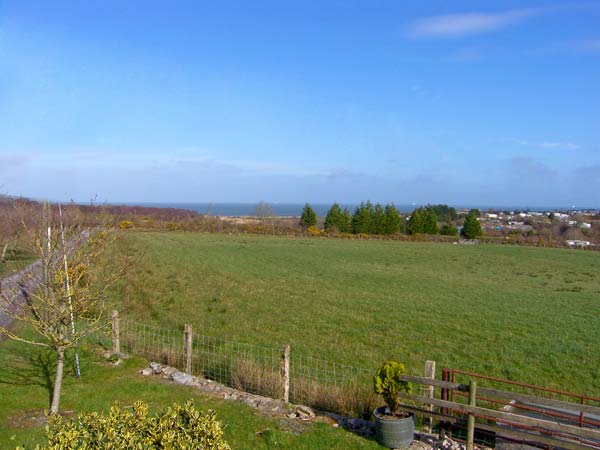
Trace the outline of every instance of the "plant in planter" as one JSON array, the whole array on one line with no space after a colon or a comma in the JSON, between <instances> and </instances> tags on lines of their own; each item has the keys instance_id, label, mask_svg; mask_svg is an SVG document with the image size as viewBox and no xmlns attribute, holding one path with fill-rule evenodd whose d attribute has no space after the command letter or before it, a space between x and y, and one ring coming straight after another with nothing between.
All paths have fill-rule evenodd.
<instances>
[{"instance_id":1,"label":"plant in planter","mask_svg":"<svg viewBox=\"0 0 600 450\"><path fill-rule=\"evenodd\" d=\"M399 407L400 401L397 394L401 392L408 393L412 393L412 387L410 383L399 378L406 373L405 366L401 363L393 361L386 361L377 371L374 377L374 392L382 395L387 405L377 408L374 413L375 421L376 440L382 445L391 448L402 448L410 446L413 440L414 430L414 421L412 413L399 411Z\"/></svg>"}]
</instances>

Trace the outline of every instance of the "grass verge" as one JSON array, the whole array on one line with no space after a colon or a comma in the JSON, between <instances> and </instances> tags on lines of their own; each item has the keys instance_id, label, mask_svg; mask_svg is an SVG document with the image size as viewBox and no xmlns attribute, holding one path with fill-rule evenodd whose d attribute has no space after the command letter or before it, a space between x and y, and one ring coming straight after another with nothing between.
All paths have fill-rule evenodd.
<instances>
[{"instance_id":1,"label":"grass verge","mask_svg":"<svg viewBox=\"0 0 600 450\"><path fill-rule=\"evenodd\" d=\"M214 409L224 426L226 440L236 449L381 449L376 443L324 424L311 424L304 428L301 423L285 419L274 419L261 416L254 410L240 403L215 399L199 393L192 388L176 386L162 379L142 377L136 372L147 364L139 358L131 358L116 368L96 355L100 348L90 346L81 350L82 377L77 380L69 370L65 379L61 404L61 410L69 416L81 411L107 411L115 400L123 406L130 406L137 398L146 401L152 410L163 408L175 402L182 403L191 398L200 409ZM44 430L39 418L48 407L54 371L54 359L51 353L11 341L0 344L0 388L2 395L0 406L0 448L10 449L20 445L30 448L45 441Z\"/></svg>"}]
</instances>

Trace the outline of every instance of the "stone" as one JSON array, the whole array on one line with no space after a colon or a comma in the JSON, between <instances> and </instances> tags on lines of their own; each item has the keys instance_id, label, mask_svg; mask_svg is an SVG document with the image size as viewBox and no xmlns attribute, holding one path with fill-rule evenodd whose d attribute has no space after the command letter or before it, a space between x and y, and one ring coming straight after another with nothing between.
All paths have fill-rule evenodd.
<instances>
[{"instance_id":1,"label":"stone","mask_svg":"<svg viewBox=\"0 0 600 450\"><path fill-rule=\"evenodd\" d=\"M179 371L176 368L168 366L163 366L160 370L161 373L168 378L174 373Z\"/></svg>"},{"instance_id":2,"label":"stone","mask_svg":"<svg viewBox=\"0 0 600 450\"><path fill-rule=\"evenodd\" d=\"M153 362L152 361L149 365L152 370L153 370L154 374L158 374L157 375L161 373L161 365L157 363Z\"/></svg>"},{"instance_id":3,"label":"stone","mask_svg":"<svg viewBox=\"0 0 600 450\"><path fill-rule=\"evenodd\" d=\"M153 374L154 372L152 368L145 368L139 371L139 372L141 375L148 376Z\"/></svg>"},{"instance_id":4,"label":"stone","mask_svg":"<svg viewBox=\"0 0 600 450\"><path fill-rule=\"evenodd\" d=\"M192 375L186 374L182 372L174 372L170 377L172 380L179 384L185 385L189 385L193 383L194 382L194 378Z\"/></svg>"},{"instance_id":5,"label":"stone","mask_svg":"<svg viewBox=\"0 0 600 450\"><path fill-rule=\"evenodd\" d=\"M296 411L300 418L313 418L316 416L315 415L311 408L310 408L306 406L300 405L296 407Z\"/></svg>"}]
</instances>

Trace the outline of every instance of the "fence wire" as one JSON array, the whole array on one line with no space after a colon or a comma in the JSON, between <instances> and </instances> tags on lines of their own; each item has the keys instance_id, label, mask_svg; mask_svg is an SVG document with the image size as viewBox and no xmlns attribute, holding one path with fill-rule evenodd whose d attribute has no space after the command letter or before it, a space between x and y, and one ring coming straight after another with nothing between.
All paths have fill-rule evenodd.
<instances>
[{"instance_id":1,"label":"fence wire","mask_svg":"<svg viewBox=\"0 0 600 450\"><path fill-rule=\"evenodd\" d=\"M277 346L262 346L232 341L217 337L193 333L191 351L191 373L243 391L273 398L282 398L283 384L281 369L281 348ZM289 362L289 399L292 403L303 404L322 410L358 417L369 417L373 410L382 401L373 393L372 384L373 370L345 365L296 353L292 349ZM185 350L183 330L168 329L129 321L121 321L120 332L121 346L125 351L142 356L148 360L172 366L181 370L185 369Z\"/></svg>"}]
</instances>

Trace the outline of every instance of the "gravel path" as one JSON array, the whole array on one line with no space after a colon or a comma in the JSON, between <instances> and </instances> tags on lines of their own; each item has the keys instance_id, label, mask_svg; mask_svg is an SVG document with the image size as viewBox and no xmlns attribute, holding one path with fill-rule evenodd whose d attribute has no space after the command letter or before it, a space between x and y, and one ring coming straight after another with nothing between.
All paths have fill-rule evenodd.
<instances>
[{"instance_id":1,"label":"gravel path","mask_svg":"<svg viewBox=\"0 0 600 450\"><path fill-rule=\"evenodd\" d=\"M39 285L39 281L42 277L42 264L40 259L19 272L15 273L0 281L0 291L4 295L0 297L2 304L0 308L0 327L8 329L12 326L13 320L10 314L18 312L23 305L25 301L27 293L32 292ZM81 233L78 237L73 238L67 242L67 252L70 253L87 240L91 235L92 231L86 230ZM6 337L0 334L0 342ZM58 255L59 250L55 250L54 254ZM8 302L3 298L7 296Z\"/></svg>"}]
</instances>

